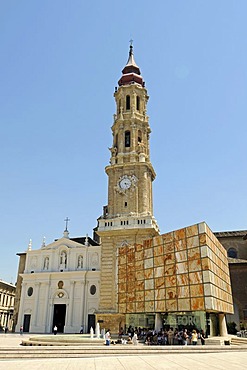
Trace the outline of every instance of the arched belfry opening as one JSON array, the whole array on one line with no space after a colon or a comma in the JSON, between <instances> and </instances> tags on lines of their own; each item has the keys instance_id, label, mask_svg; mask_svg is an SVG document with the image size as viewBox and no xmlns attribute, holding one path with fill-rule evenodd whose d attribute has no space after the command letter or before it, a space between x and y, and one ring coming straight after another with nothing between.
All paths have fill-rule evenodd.
<instances>
[{"instance_id":1,"label":"arched belfry opening","mask_svg":"<svg viewBox=\"0 0 247 370\"><path fill-rule=\"evenodd\" d=\"M130 147L130 140L131 136L130 131L126 131L125 134L125 147Z\"/></svg>"},{"instance_id":2,"label":"arched belfry opening","mask_svg":"<svg viewBox=\"0 0 247 370\"><path fill-rule=\"evenodd\" d=\"M138 110L139 112L140 108L140 97L138 96L136 96L136 110Z\"/></svg>"},{"instance_id":3,"label":"arched belfry opening","mask_svg":"<svg viewBox=\"0 0 247 370\"><path fill-rule=\"evenodd\" d=\"M126 97L126 110L130 110L130 97L128 94Z\"/></svg>"}]
</instances>

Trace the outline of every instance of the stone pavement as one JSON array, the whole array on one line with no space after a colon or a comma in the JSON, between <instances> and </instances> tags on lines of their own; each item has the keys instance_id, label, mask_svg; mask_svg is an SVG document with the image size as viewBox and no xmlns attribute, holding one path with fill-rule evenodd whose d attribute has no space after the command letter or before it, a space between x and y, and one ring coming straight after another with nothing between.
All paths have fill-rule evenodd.
<instances>
[{"instance_id":1,"label":"stone pavement","mask_svg":"<svg viewBox=\"0 0 247 370\"><path fill-rule=\"evenodd\" d=\"M87 370L129 370L138 369L142 370L183 369L224 369L222 370L245 369L247 362L247 351L238 352L237 348L229 352L209 353L169 353L163 354L131 355L121 356L117 355L87 358L41 359L13 359L0 360L0 369L9 370L15 369L22 370L52 369L61 370L65 369L68 370L80 369ZM18 347L22 337L17 334L0 334L0 348ZM27 338L31 335L23 335Z\"/></svg>"},{"instance_id":2,"label":"stone pavement","mask_svg":"<svg viewBox=\"0 0 247 370\"><path fill-rule=\"evenodd\" d=\"M182 354L148 355L141 355L94 358L68 359L54 359L10 360L4 360L0 361L0 369L11 370L28 370L48 369L71 370L77 369L90 370L129 370L138 369L142 370L183 369L198 369L202 370L207 369L221 369L228 370L239 369L243 370L245 368L247 361L247 352L237 353L239 352L226 352L228 353Z\"/></svg>"}]
</instances>

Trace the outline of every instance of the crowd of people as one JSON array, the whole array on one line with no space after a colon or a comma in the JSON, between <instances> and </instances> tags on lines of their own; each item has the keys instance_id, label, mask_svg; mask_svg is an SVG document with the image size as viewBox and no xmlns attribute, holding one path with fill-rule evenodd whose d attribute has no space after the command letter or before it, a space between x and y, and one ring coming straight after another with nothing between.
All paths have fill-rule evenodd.
<instances>
[{"instance_id":1,"label":"crowd of people","mask_svg":"<svg viewBox=\"0 0 247 370\"><path fill-rule=\"evenodd\" d=\"M171 327L167 330L163 329L158 332L154 331L148 331L145 338L145 343L148 345L191 345L189 344L195 345L199 344L204 346L205 342L205 334L203 330L198 330L194 329L190 331L185 328L181 330L175 329L175 330Z\"/></svg>"},{"instance_id":2,"label":"crowd of people","mask_svg":"<svg viewBox=\"0 0 247 370\"><path fill-rule=\"evenodd\" d=\"M143 341L145 344L150 345L198 345L196 344L204 345L206 336L203 330L199 330L195 329L191 330L191 331L185 328L180 330L169 327L169 329L162 329L158 332L154 330L147 330L143 328L140 328L129 326L126 333L135 345L137 339ZM119 332L119 337L120 339L125 335L122 327Z\"/></svg>"}]
</instances>

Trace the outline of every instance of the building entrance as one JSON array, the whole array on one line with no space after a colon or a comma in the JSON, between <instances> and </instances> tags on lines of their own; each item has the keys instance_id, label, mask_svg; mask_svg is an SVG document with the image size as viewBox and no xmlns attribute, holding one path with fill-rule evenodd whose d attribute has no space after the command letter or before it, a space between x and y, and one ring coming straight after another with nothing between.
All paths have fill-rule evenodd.
<instances>
[{"instance_id":1,"label":"building entrance","mask_svg":"<svg viewBox=\"0 0 247 370\"><path fill-rule=\"evenodd\" d=\"M31 317L31 315L29 314L24 314L23 330L23 332L29 332Z\"/></svg>"},{"instance_id":2,"label":"building entrance","mask_svg":"<svg viewBox=\"0 0 247 370\"><path fill-rule=\"evenodd\" d=\"M88 328L87 332L90 333L90 328L92 327L94 330L95 332L95 315L93 314L88 314Z\"/></svg>"},{"instance_id":3,"label":"building entrance","mask_svg":"<svg viewBox=\"0 0 247 370\"><path fill-rule=\"evenodd\" d=\"M66 304L54 304L54 311L53 320L53 324L52 331L55 325L56 327L57 325L58 333L63 333L64 331L65 320L66 314Z\"/></svg>"}]
</instances>

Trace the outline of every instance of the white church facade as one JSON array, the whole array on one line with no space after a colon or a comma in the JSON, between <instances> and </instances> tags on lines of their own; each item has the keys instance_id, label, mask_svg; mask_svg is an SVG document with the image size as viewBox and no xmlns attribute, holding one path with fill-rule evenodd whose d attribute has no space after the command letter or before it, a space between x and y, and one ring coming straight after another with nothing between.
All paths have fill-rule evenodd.
<instances>
[{"instance_id":1,"label":"white church facade","mask_svg":"<svg viewBox=\"0 0 247 370\"><path fill-rule=\"evenodd\" d=\"M88 326L94 326L94 312L98 309L99 299L99 294L101 247L94 241L90 237L69 239L67 227L62 238L48 245L43 244L41 248L37 250L32 250L31 242L26 253L25 269L21 275L22 281L21 298L20 298L18 319L16 330L18 333L22 325L25 332L40 333L51 333L56 324L58 332L71 333L78 333L82 325L86 331Z\"/></svg>"}]
</instances>

